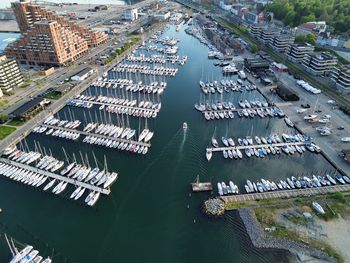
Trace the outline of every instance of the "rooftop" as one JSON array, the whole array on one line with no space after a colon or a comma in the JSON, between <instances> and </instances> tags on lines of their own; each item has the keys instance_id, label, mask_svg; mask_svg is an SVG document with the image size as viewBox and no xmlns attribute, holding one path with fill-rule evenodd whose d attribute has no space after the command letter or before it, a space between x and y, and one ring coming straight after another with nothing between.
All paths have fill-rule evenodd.
<instances>
[{"instance_id":1,"label":"rooftop","mask_svg":"<svg viewBox=\"0 0 350 263\"><path fill-rule=\"evenodd\" d=\"M43 101L45 99L42 97L36 97L26 102L12 112L10 115L16 116L20 116L29 111L33 108L35 107Z\"/></svg>"}]
</instances>

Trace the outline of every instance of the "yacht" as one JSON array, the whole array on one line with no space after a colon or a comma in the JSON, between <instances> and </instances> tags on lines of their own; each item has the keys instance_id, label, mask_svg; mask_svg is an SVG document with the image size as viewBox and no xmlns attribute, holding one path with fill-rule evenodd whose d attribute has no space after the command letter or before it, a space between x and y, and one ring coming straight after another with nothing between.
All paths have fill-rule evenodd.
<instances>
[{"instance_id":1,"label":"yacht","mask_svg":"<svg viewBox=\"0 0 350 263\"><path fill-rule=\"evenodd\" d=\"M210 161L212 157L212 150L211 149L207 149L206 152L206 157L208 161Z\"/></svg>"},{"instance_id":2,"label":"yacht","mask_svg":"<svg viewBox=\"0 0 350 263\"><path fill-rule=\"evenodd\" d=\"M188 125L185 121L183 124L183 129L186 130L187 130L188 126Z\"/></svg>"}]
</instances>

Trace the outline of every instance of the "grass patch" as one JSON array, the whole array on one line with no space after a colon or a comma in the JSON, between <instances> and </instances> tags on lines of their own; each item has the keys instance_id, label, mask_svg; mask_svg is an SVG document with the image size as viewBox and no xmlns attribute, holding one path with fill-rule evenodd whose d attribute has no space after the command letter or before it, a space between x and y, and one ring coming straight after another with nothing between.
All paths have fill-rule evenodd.
<instances>
[{"instance_id":1,"label":"grass patch","mask_svg":"<svg viewBox=\"0 0 350 263\"><path fill-rule=\"evenodd\" d=\"M62 97L62 94L59 93L55 91L51 91L49 92L43 96L48 99L57 100Z\"/></svg>"},{"instance_id":2,"label":"grass patch","mask_svg":"<svg viewBox=\"0 0 350 263\"><path fill-rule=\"evenodd\" d=\"M6 99L2 99L1 101L0 99L0 105L1 107L5 105L10 101Z\"/></svg>"},{"instance_id":3,"label":"grass patch","mask_svg":"<svg viewBox=\"0 0 350 263\"><path fill-rule=\"evenodd\" d=\"M20 126L24 124L25 122L26 121L18 120L11 120L7 122L6 125L11 126Z\"/></svg>"},{"instance_id":4,"label":"grass patch","mask_svg":"<svg viewBox=\"0 0 350 263\"><path fill-rule=\"evenodd\" d=\"M3 139L16 130L16 128L7 126L2 125L4 126L0 126L0 140L2 140Z\"/></svg>"}]
</instances>

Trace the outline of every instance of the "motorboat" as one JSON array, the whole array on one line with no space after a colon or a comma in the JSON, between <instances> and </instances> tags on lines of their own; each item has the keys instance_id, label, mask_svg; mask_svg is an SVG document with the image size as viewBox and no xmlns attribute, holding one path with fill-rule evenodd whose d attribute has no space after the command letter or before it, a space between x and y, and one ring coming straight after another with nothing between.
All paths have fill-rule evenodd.
<instances>
[{"instance_id":1,"label":"motorboat","mask_svg":"<svg viewBox=\"0 0 350 263\"><path fill-rule=\"evenodd\" d=\"M315 210L319 213L321 214L325 214L325 212L321 205L315 201L311 203L313 204L312 205Z\"/></svg>"}]
</instances>

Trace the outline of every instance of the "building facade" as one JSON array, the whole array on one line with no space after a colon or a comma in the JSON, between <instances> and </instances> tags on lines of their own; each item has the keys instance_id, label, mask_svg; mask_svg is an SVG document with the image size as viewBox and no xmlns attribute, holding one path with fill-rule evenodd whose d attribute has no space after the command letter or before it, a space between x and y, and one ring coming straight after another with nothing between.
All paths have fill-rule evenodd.
<instances>
[{"instance_id":1,"label":"building facade","mask_svg":"<svg viewBox=\"0 0 350 263\"><path fill-rule=\"evenodd\" d=\"M338 68L334 68L334 69L331 74L331 80L335 83L337 88L343 91L350 92L350 67L349 65L345 65Z\"/></svg>"},{"instance_id":2,"label":"building facade","mask_svg":"<svg viewBox=\"0 0 350 263\"><path fill-rule=\"evenodd\" d=\"M293 35L286 33L287 34L282 33L277 35L276 35L271 39L269 44L270 44L271 47L278 52L282 53L286 52L290 45L294 43L295 38Z\"/></svg>"},{"instance_id":3,"label":"building facade","mask_svg":"<svg viewBox=\"0 0 350 263\"><path fill-rule=\"evenodd\" d=\"M314 75L320 76L323 75L328 75L333 69L337 63L337 58L331 55L330 53L326 52L312 52L314 53L307 54L304 58L302 62L302 63L306 70L307 71Z\"/></svg>"},{"instance_id":4,"label":"building facade","mask_svg":"<svg viewBox=\"0 0 350 263\"><path fill-rule=\"evenodd\" d=\"M8 59L6 56L2 55L4 56L0 56L0 87L2 91L6 94L10 93L13 89L13 88L18 86L22 84L23 82L23 77L19 69L17 62L13 59Z\"/></svg>"},{"instance_id":5,"label":"building facade","mask_svg":"<svg viewBox=\"0 0 350 263\"><path fill-rule=\"evenodd\" d=\"M124 20L133 21L138 19L138 12L137 8L131 8L133 9L128 9L123 12L123 18Z\"/></svg>"},{"instance_id":6,"label":"building facade","mask_svg":"<svg viewBox=\"0 0 350 263\"><path fill-rule=\"evenodd\" d=\"M289 60L293 61L294 62L302 62L305 56L308 54L312 53L314 50L314 46L308 43L294 43L296 44L291 44L288 48L286 54Z\"/></svg>"},{"instance_id":7,"label":"building facade","mask_svg":"<svg viewBox=\"0 0 350 263\"><path fill-rule=\"evenodd\" d=\"M8 57L12 57L17 59L21 63L32 65L57 66L65 65L75 60L88 51L88 48L97 46L108 39L107 34L100 32L96 32L76 23L69 21L62 17L40 6L29 1L24 0L19 2L15 2L11 4L15 14L18 25L22 34L22 37L8 46L5 51Z\"/></svg>"}]
</instances>

